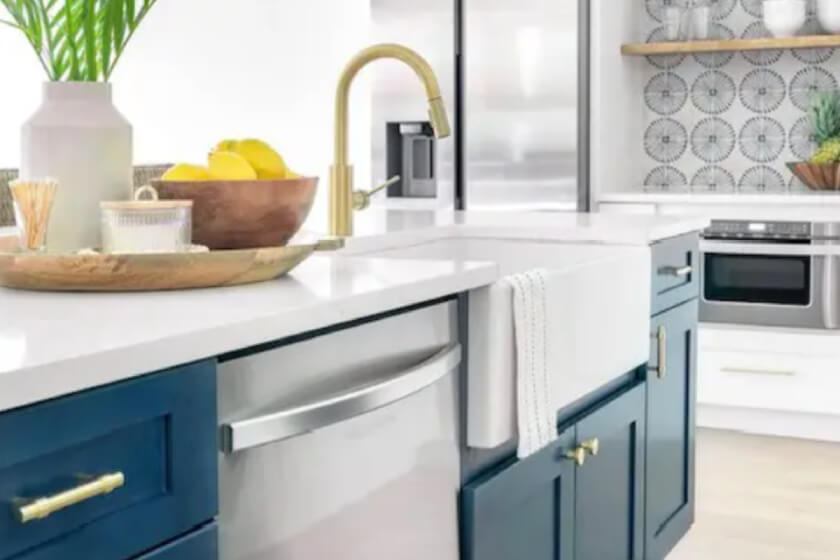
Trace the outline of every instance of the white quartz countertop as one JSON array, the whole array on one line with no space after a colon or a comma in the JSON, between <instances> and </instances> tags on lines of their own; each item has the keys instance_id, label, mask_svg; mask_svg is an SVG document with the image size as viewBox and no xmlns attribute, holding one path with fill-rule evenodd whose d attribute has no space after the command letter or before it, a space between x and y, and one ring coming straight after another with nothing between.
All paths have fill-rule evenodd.
<instances>
[{"instance_id":1,"label":"white quartz countertop","mask_svg":"<svg viewBox=\"0 0 840 560\"><path fill-rule=\"evenodd\" d=\"M465 212L374 209L357 215L356 231L341 256L315 256L284 278L258 285L186 292L127 294L65 294L35 293L0 289L0 411L121 380L127 378L396 309L491 284L499 278L499 267L493 262L469 262L456 255L438 260L412 260L351 256L454 238L533 240L569 244L644 245L704 228L709 222L703 218L598 214L579 214L571 212ZM306 227L314 231L322 230L312 219Z\"/></svg>"},{"instance_id":2,"label":"white quartz countertop","mask_svg":"<svg viewBox=\"0 0 840 560\"><path fill-rule=\"evenodd\" d=\"M603 203L636 204L678 204L757 206L840 206L840 193L829 191L798 191L779 193L705 193L691 192L627 192L603 193L598 200Z\"/></svg>"},{"instance_id":3,"label":"white quartz countertop","mask_svg":"<svg viewBox=\"0 0 840 560\"><path fill-rule=\"evenodd\" d=\"M427 301L492 283L498 276L496 264L484 263L396 260L317 256L305 262L285 278L256 285L195 291L123 294L70 294L26 292L0 289L0 411L63 395L154 371Z\"/></svg>"},{"instance_id":4,"label":"white quartz countertop","mask_svg":"<svg viewBox=\"0 0 840 560\"><path fill-rule=\"evenodd\" d=\"M673 216L584 213L553 211L519 212L493 211L427 211L383 209L375 208L356 215L354 237L348 240L346 252L363 253L438 239L456 237L539 240L566 243L595 243L617 245L648 245L672 237L704 229L710 224L708 218L701 216ZM319 230L323 224L314 223Z\"/></svg>"}]
</instances>

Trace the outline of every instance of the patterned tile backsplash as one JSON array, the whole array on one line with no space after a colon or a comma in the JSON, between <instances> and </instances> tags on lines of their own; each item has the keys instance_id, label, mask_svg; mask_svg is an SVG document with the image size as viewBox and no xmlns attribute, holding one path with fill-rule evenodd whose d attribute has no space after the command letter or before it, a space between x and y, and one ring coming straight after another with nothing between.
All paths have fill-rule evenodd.
<instances>
[{"instance_id":1,"label":"patterned tile backsplash","mask_svg":"<svg viewBox=\"0 0 840 560\"><path fill-rule=\"evenodd\" d=\"M837 89L840 58L831 47L799 50L776 50L685 55L648 56L644 94L645 112L644 150L647 156L644 186L645 191L696 192L775 192L798 191L806 188L787 170L786 163L808 159L818 148L812 138L807 112L813 93ZM761 20L761 0L707 0L714 20L710 28L711 38L764 37L770 36ZM663 12L666 6L686 6L693 0L643 0L646 7L643 26L650 42L664 39ZM802 34L820 33L811 0L810 18Z\"/></svg>"}]
</instances>

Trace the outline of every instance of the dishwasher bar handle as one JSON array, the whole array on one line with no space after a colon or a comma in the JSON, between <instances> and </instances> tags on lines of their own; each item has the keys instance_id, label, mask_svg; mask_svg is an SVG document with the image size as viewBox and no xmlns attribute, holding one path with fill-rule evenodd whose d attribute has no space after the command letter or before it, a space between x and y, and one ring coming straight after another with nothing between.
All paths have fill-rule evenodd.
<instances>
[{"instance_id":1,"label":"dishwasher bar handle","mask_svg":"<svg viewBox=\"0 0 840 560\"><path fill-rule=\"evenodd\" d=\"M352 418L394 403L435 384L460 365L462 352L460 344L456 343L447 347L419 365L379 383L352 390L317 402L285 409L267 415L221 425L221 451L227 455L290 438Z\"/></svg>"}]
</instances>

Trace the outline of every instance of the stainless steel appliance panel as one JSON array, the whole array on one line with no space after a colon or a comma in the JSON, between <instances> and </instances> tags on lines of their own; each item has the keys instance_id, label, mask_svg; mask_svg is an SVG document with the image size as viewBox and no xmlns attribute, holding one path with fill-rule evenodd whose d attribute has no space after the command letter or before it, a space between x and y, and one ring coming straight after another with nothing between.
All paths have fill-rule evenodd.
<instances>
[{"instance_id":1,"label":"stainless steel appliance panel","mask_svg":"<svg viewBox=\"0 0 840 560\"><path fill-rule=\"evenodd\" d=\"M465 8L465 60L466 194L468 207L501 205L548 206L566 202L573 208L577 196L578 80L578 2L574 0L463 0Z\"/></svg>"},{"instance_id":2,"label":"stainless steel appliance panel","mask_svg":"<svg viewBox=\"0 0 840 560\"><path fill-rule=\"evenodd\" d=\"M219 373L219 411L223 438L220 456L220 557L224 560L321 560L328 557L346 560L428 560L458 560L457 496L460 483L458 369L461 357L457 336L456 304L445 303L220 364Z\"/></svg>"},{"instance_id":3,"label":"stainless steel appliance panel","mask_svg":"<svg viewBox=\"0 0 840 560\"><path fill-rule=\"evenodd\" d=\"M701 246L703 266L700 311L700 320L708 322L790 327L830 329L838 328L840 280L837 275L837 258L835 248L840 245L840 224L832 222L773 222L734 220L715 220L703 234Z\"/></svg>"},{"instance_id":4,"label":"stainless steel appliance panel","mask_svg":"<svg viewBox=\"0 0 840 560\"><path fill-rule=\"evenodd\" d=\"M840 281L837 274L837 257L830 248L839 243L837 223L720 221L714 223L704 234L702 245L702 275L700 321L711 322L810 328L838 328Z\"/></svg>"},{"instance_id":5,"label":"stainless steel appliance panel","mask_svg":"<svg viewBox=\"0 0 840 560\"><path fill-rule=\"evenodd\" d=\"M821 257L748 254L740 252L735 255L721 252L721 246L716 249L708 244L704 244L700 315L700 320L706 322L810 328L833 328L826 318L833 314L831 299L826 298L822 286L838 281L836 274L827 274L834 268L827 268L826 261L833 257ZM716 272L709 265L720 267L720 259L736 258L737 268L750 271L735 281L744 282L733 292L741 294L738 299L724 300L710 284ZM786 270L780 274L767 274L768 279L761 281L761 271Z\"/></svg>"}]
</instances>

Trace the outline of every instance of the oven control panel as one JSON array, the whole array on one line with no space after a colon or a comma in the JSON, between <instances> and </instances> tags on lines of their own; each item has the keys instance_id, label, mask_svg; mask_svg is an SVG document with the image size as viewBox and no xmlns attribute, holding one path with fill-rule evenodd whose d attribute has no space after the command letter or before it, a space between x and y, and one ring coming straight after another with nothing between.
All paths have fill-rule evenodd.
<instances>
[{"instance_id":1,"label":"oven control panel","mask_svg":"<svg viewBox=\"0 0 840 560\"><path fill-rule=\"evenodd\" d=\"M738 220L715 220L710 227L704 231L703 238L710 239L753 240L782 241L808 241L812 239L814 232L814 224L809 222L748 221Z\"/></svg>"}]
</instances>

